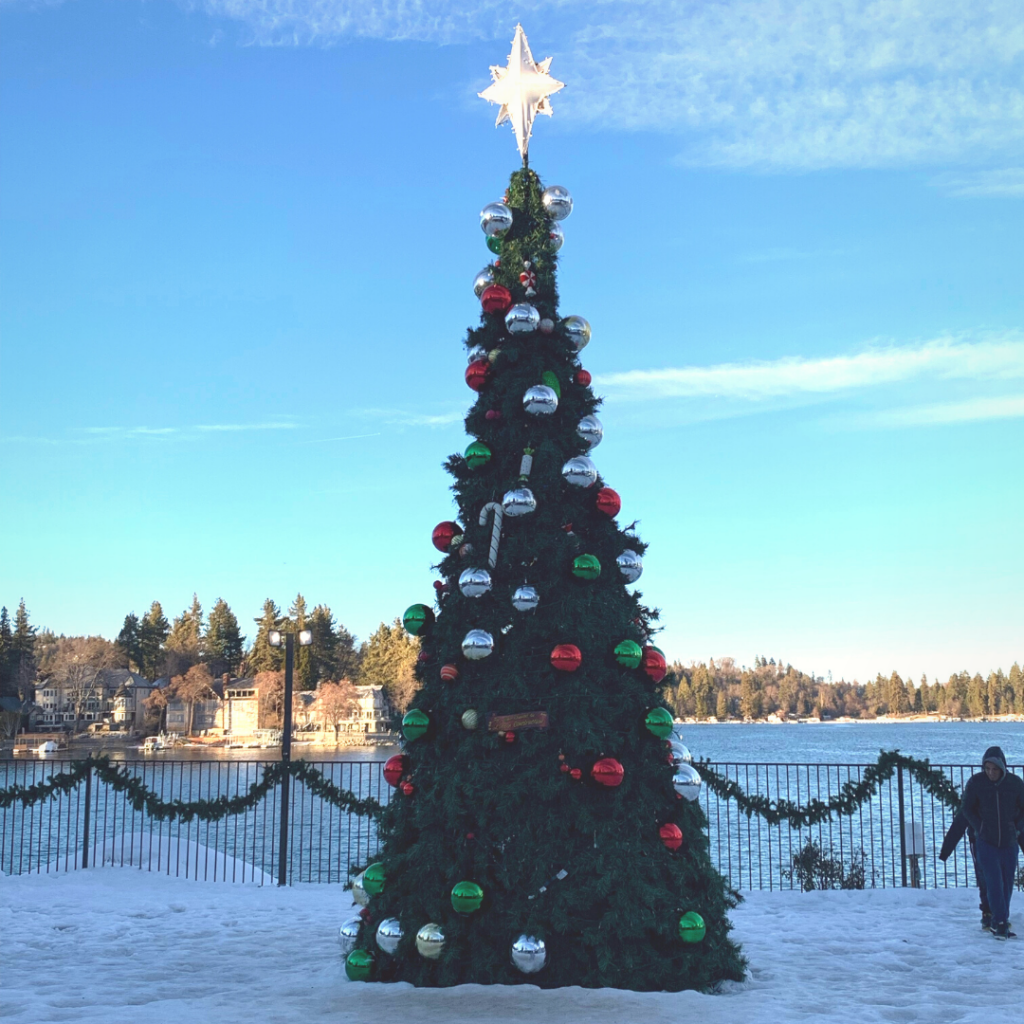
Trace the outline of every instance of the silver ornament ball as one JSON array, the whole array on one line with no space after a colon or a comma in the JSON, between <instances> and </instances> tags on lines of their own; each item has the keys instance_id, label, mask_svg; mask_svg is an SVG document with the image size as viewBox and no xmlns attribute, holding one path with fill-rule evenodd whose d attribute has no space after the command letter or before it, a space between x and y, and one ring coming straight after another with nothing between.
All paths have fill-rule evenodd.
<instances>
[{"instance_id":1,"label":"silver ornament ball","mask_svg":"<svg viewBox=\"0 0 1024 1024\"><path fill-rule=\"evenodd\" d=\"M535 307L526 303L512 305L505 317L506 330L513 334L531 333L537 330L540 320L540 315Z\"/></svg>"},{"instance_id":2,"label":"silver ornament ball","mask_svg":"<svg viewBox=\"0 0 1024 1024\"><path fill-rule=\"evenodd\" d=\"M587 443L590 448L596 447L601 441L603 437L603 425L596 415L591 414L582 418L577 425L577 434Z\"/></svg>"},{"instance_id":3,"label":"silver ornament ball","mask_svg":"<svg viewBox=\"0 0 1024 1024\"><path fill-rule=\"evenodd\" d=\"M484 569L470 567L464 570L459 576L459 588L464 597L477 598L481 597L490 591L492 587L492 582L489 572Z\"/></svg>"},{"instance_id":4,"label":"silver ornament ball","mask_svg":"<svg viewBox=\"0 0 1024 1024\"><path fill-rule=\"evenodd\" d=\"M491 267L487 266L477 274L474 280L473 287L474 293L478 299L480 298L484 290L494 282L493 271Z\"/></svg>"},{"instance_id":5,"label":"silver ornament ball","mask_svg":"<svg viewBox=\"0 0 1024 1024\"><path fill-rule=\"evenodd\" d=\"M416 934L416 946L419 953L426 959L435 960L441 956L445 942L445 937L440 925L436 923L427 923Z\"/></svg>"},{"instance_id":6,"label":"silver ornament ball","mask_svg":"<svg viewBox=\"0 0 1024 1024\"><path fill-rule=\"evenodd\" d=\"M356 916L348 919L341 924L339 931L339 943L341 948L342 956L346 957L355 947L358 937L361 921L360 917Z\"/></svg>"},{"instance_id":7,"label":"silver ornament ball","mask_svg":"<svg viewBox=\"0 0 1024 1024\"><path fill-rule=\"evenodd\" d=\"M380 949L391 956L397 952L398 947L403 935L399 920L395 918L387 918L379 924L376 934L376 942Z\"/></svg>"},{"instance_id":8,"label":"silver ornament ball","mask_svg":"<svg viewBox=\"0 0 1024 1024\"><path fill-rule=\"evenodd\" d=\"M527 389L523 397L524 410L531 415L549 415L555 412L558 406L558 397L554 389L546 385L534 385Z\"/></svg>"},{"instance_id":9,"label":"silver ornament ball","mask_svg":"<svg viewBox=\"0 0 1024 1024\"><path fill-rule=\"evenodd\" d=\"M692 762L692 756L686 745L677 737L674 737L669 741L671 755L674 765L678 767L680 764Z\"/></svg>"},{"instance_id":10,"label":"silver ornament ball","mask_svg":"<svg viewBox=\"0 0 1024 1024\"><path fill-rule=\"evenodd\" d=\"M561 186L555 185L547 187L542 193L541 200L543 205L550 218L555 221L561 221L568 217L573 209L573 200L568 190Z\"/></svg>"},{"instance_id":11,"label":"silver ornament ball","mask_svg":"<svg viewBox=\"0 0 1024 1024\"><path fill-rule=\"evenodd\" d=\"M566 335L573 344L577 353L581 351L591 341L591 326L585 318L575 315L571 315L563 320L562 324Z\"/></svg>"},{"instance_id":12,"label":"silver ornament ball","mask_svg":"<svg viewBox=\"0 0 1024 1024\"><path fill-rule=\"evenodd\" d=\"M511 517L516 517L526 515L535 511L537 506L536 500L530 488L516 488L505 493L502 500L502 504L505 514Z\"/></svg>"},{"instance_id":13,"label":"silver ornament ball","mask_svg":"<svg viewBox=\"0 0 1024 1024\"><path fill-rule=\"evenodd\" d=\"M597 481L598 471L592 460L585 456L577 456L567 461L562 468L562 476L570 485L587 488L591 486Z\"/></svg>"},{"instance_id":14,"label":"silver ornament ball","mask_svg":"<svg viewBox=\"0 0 1024 1024\"><path fill-rule=\"evenodd\" d=\"M540 598L538 591L532 586L528 585L524 585L517 588L512 595L512 603L514 608L518 611L523 612L532 611L538 606Z\"/></svg>"},{"instance_id":15,"label":"silver ornament ball","mask_svg":"<svg viewBox=\"0 0 1024 1024\"><path fill-rule=\"evenodd\" d=\"M700 775L690 764L683 763L678 766L672 782L675 790L689 801L694 801L699 797L702 783Z\"/></svg>"},{"instance_id":16,"label":"silver ornament ball","mask_svg":"<svg viewBox=\"0 0 1024 1024\"><path fill-rule=\"evenodd\" d=\"M480 629L473 629L467 633L462 643L462 653L468 660L481 660L487 657L492 653L494 646L494 640L490 633Z\"/></svg>"},{"instance_id":17,"label":"silver ornament ball","mask_svg":"<svg viewBox=\"0 0 1024 1024\"><path fill-rule=\"evenodd\" d=\"M352 890L352 895L355 902L362 907L368 906L369 902L369 895L363 887L364 874L360 873L353 881Z\"/></svg>"},{"instance_id":18,"label":"silver ornament ball","mask_svg":"<svg viewBox=\"0 0 1024 1024\"><path fill-rule=\"evenodd\" d=\"M480 714L474 709L467 709L461 716L460 720L462 725L466 730L471 731L475 730L479 727L480 721Z\"/></svg>"},{"instance_id":19,"label":"silver ornament ball","mask_svg":"<svg viewBox=\"0 0 1024 1024\"><path fill-rule=\"evenodd\" d=\"M539 329L542 334L549 335L554 331L554 322L549 318L544 318L540 320Z\"/></svg>"},{"instance_id":20,"label":"silver ornament ball","mask_svg":"<svg viewBox=\"0 0 1024 1024\"><path fill-rule=\"evenodd\" d=\"M558 223L553 223L549 235L549 245L551 253L558 252L561 248L564 242L564 233L561 227Z\"/></svg>"},{"instance_id":21,"label":"silver ornament ball","mask_svg":"<svg viewBox=\"0 0 1024 1024\"><path fill-rule=\"evenodd\" d=\"M631 549L626 549L616 558L616 563L622 576L624 577L627 583L632 583L639 579L643 571L643 565L641 556L635 551Z\"/></svg>"},{"instance_id":22,"label":"silver ornament ball","mask_svg":"<svg viewBox=\"0 0 1024 1024\"><path fill-rule=\"evenodd\" d=\"M480 216L481 228L488 237L502 238L512 226L513 220L512 210L506 205L500 202L487 204L481 211Z\"/></svg>"},{"instance_id":23,"label":"silver ornament ball","mask_svg":"<svg viewBox=\"0 0 1024 1024\"><path fill-rule=\"evenodd\" d=\"M514 966L523 973L530 974L539 972L544 966L546 962L546 946L543 940L523 934L512 943L511 954L511 959Z\"/></svg>"}]
</instances>

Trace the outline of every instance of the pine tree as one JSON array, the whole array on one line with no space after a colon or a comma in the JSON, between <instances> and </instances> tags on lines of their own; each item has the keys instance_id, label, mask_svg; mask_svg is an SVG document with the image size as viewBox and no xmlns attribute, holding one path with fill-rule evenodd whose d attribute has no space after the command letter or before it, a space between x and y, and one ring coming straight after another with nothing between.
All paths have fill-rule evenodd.
<instances>
[{"instance_id":1,"label":"pine tree","mask_svg":"<svg viewBox=\"0 0 1024 1024\"><path fill-rule=\"evenodd\" d=\"M468 982L621 987L642 990L710 989L722 979L743 977L743 960L727 936L732 896L710 862L703 811L676 791L665 748L672 721L658 694L666 660L650 643L655 616L626 585L639 576L644 545L632 528L617 524L618 496L602 483L588 453L600 436L595 397L576 354L590 332L580 321L559 319L549 216L536 173L526 168L512 175L506 202L515 215L501 245L501 261L485 270L481 326L470 331L468 381L480 394L465 422L474 443L447 462L459 511L456 523L440 524L433 539L444 551L439 611L412 605L404 622L422 641L415 674L422 684L404 720L405 754L396 763L408 783L391 802L382 821L383 857L367 871L363 887L373 894L352 958L355 969L374 952L374 977L434 986ZM544 940L546 961L540 973L519 973L509 956L519 936ZM391 918L404 934L392 955L378 950L374 933ZM700 702L705 717L712 712L712 678L702 665ZM371 637L361 675L366 678L374 666Z\"/></svg>"},{"instance_id":2,"label":"pine tree","mask_svg":"<svg viewBox=\"0 0 1024 1024\"><path fill-rule=\"evenodd\" d=\"M125 618L115 643L128 661L128 666L136 671L142 672L144 659L141 624L137 616L133 613L129 613Z\"/></svg>"},{"instance_id":3,"label":"pine tree","mask_svg":"<svg viewBox=\"0 0 1024 1024\"><path fill-rule=\"evenodd\" d=\"M163 648L170 631L169 624L158 601L153 601L140 626L140 653L142 660L141 673L148 679L156 679L162 670L164 654Z\"/></svg>"},{"instance_id":4,"label":"pine tree","mask_svg":"<svg viewBox=\"0 0 1024 1024\"><path fill-rule=\"evenodd\" d=\"M419 686L414 671L420 648L419 641L405 632L401 620L397 619L390 625L383 623L371 635L363 650L358 682L362 686L382 686L391 704L400 712L404 713Z\"/></svg>"},{"instance_id":5,"label":"pine tree","mask_svg":"<svg viewBox=\"0 0 1024 1024\"><path fill-rule=\"evenodd\" d=\"M222 598L218 598L209 614L205 639L205 653L212 675L219 676L225 673L235 674L239 669L242 660L245 637L241 635L238 620L228 604Z\"/></svg>"},{"instance_id":6,"label":"pine tree","mask_svg":"<svg viewBox=\"0 0 1024 1024\"><path fill-rule=\"evenodd\" d=\"M1010 670L1008 677L1008 682L1013 694L1014 705L1013 709L1015 714L1024 714L1024 672L1018 663L1015 661Z\"/></svg>"},{"instance_id":7,"label":"pine tree","mask_svg":"<svg viewBox=\"0 0 1024 1024\"><path fill-rule=\"evenodd\" d=\"M296 691L314 689L318 680L316 675L314 661L310 647L306 646L300 646L296 643L294 658L294 687ZM289 609L288 628L297 635L308 627L305 597L299 592Z\"/></svg>"},{"instance_id":8,"label":"pine tree","mask_svg":"<svg viewBox=\"0 0 1024 1024\"><path fill-rule=\"evenodd\" d=\"M987 702L987 688L980 674L975 674L969 681L966 700L968 713L971 717L983 717L988 713Z\"/></svg>"},{"instance_id":9,"label":"pine tree","mask_svg":"<svg viewBox=\"0 0 1024 1024\"><path fill-rule=\"evenodd\" d=\"M24 599L21 598L16 612L14 628L10 643L10 674L12 687L23 700L28 699L36 676L36 660L35 656L36 630L30 623Z\"/></svg>"},{"instance_id":10,"label":"pine tree","mask_svg":"<svg viewBox=\"0 0 1024 1024\"><path fill-rule=\"evenodd\" d=\"M888 681L887 694L888 713L895 716L905 714L910 710L909 698L904 681L894 669Z\"/></svg>"},{"instance_id":11,"label":"pine tree","mask_svg":"<svg viewBox=\"0 0 1024 1024\"><path fill-rule=\"evenodd\" d=\"M167 664L165 670L170 675L184 675L188 670L202 660L204 652L204 616L198 597L194 592L191 606L174 619L170 632L165 642Z\"/></svg>"},{"instance_id":12,"label":"pine tree","mask_svg":"<svg viewBox=\"0 0 1024 1024\"><path fill-rule=\"evenodd\" d=\"M262 615L254 620L257 626L257 634L252 647L245 659L245 674L252 677L262 672L274 672L282 669L284 661L283 648L272 647L269 642L269 632L282 627L282 617L279 608L270 597L264 601Z\"/></svg>"},{"instance_id":13,"label":"pine tree","mask_svg":"<svg viewBox=\"0 0 1024 1024\"><path fill-rule=\"evenodd\" d=\"M0 696L8 696L13 695L12 673L11 668L13 634L11 629L8 609L4 606L0 610Z\"/></svg>"},{"instance_id":14,"label":"pine tree","mask_svg":"<svg viewBox=\"0 0 1024 1024\"><path fill-rule=\"evenodd\" d=\"M742 676L741 683L741 712L744 718L755 719L761 718L763 714L763 695L759 679L755 673L750 671L745 671Z\"/></svg>"}]
</instances>

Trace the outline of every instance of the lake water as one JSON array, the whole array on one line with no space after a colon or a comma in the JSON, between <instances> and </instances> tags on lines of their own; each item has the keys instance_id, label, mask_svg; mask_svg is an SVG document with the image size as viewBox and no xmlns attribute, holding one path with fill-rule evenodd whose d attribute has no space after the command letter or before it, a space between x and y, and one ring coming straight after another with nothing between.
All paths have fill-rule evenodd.
<instances>
[{"instance_id":1,"label":"lake water","mask_svg":"<svg viewBox=\"0 0 1024 1024\"><path fill-rule=\"evenodd\" d=\"M695 758L723 762L820 763L873 763L881 750L899 749L902 753L938 764L979 764L983 751L990 745L1000 745L1011 763L1024 764L1024 722L954 722L918 721L906 722L806 723L764 724L687 724L676 727ZM278 749L258 750L186 747L144 755L138 748L112 748L101 750L116 760L234 761L279 760ZM334 748L293 745L293 759L303 758L315 762L356 762L383 761L401 749L397 746ZM74 750L69 756L85 757L86 749Z\"/></svg>"},{"instance_id":2,"label":"lake water","mask_svg":"<svg viewBox=\"0 0 1024 1024\"><path fill-rule=\"evenodd\" d=\"M948 768L952 781L961 788L988 745L999 744L1019 773L1024 762L1024 722L868 722L864 723L736 724L693 724L676 727L696 759L707 758L748 792L804 804L814 798L826 800L863 776L860 766L875 763L880 750L894 749ZM868 885L901 885L903 880L900 805L902 784L903 822L921 831L924 852L914 867L928 886L973 884L973 867L962 848L945 866L934 858L953 812L931 798L908 772L899 784L894 777L856 814L799 832L746 818L732 802L720 801L704 787L701 795L714 862L736 887L752 889L793 885L789 871L794 853L810 838L835 851L844 864L864 850ZM131 809L126 800L99 784L92 787L90 835L93 861L125 856L140 835L149 841L180 838L195 845L195 861L146 863L148 868L208 879L209 869L199 850L218 850L276 878L280 805L276 788L255 809L217 823L160 824ZM105 750L116 760L132 762L129 769L164 799L192 800L243 793L262 776L262 764L279 760L279 750L183 748L145 756L137 749ZM373 821L342 814L295 783L290 807L289 878L295 881L345 882L351 864L363 863L378 847ZM0 809L0 869L9 874L66 867L84 842L84 786L69 795L33 808ZM386 802L393 793L381 778L380 765L397 747L327 749L297 746L292 756L312 761L338 787ZM58 758L27 756L0 762L0 786L37 782L67 765L67 751Z\"/></svg>"}]
</instances>

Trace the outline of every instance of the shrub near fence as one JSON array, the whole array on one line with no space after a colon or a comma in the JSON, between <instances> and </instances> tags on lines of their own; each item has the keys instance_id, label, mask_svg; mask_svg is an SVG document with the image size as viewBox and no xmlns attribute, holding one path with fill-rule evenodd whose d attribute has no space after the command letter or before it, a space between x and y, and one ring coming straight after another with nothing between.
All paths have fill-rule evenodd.
<instances>
[{"instance_id":1,"label":"shrub near fence","mask_svg":"<svg viewBox=\"0 0 1024 1024\"><path fill-rule=\"evenodd\" d=\"M793 861L810 841L839 863L851 868L863 852L865 884L869 887L912 885L943 887L975 884L973 865L965 842L944 865L936 856L954 814L955 794L977 768L970 766L927 766L928 772L903 770L922 763L883 754L878 765L707 763L695 765L707 779L699 798L707 816L711 857L735 889L800 888ZM271 882L279 877L281 842L279 785L267 785L265 796L239 812L206 820L196 815L186 820L149 814L138 795L140 783L153 797L149 804L163 814L169 804L211 807L221 798L244 803L246 794L281 771L281 761L130 761L84 773L80 784L28 805L9 799L0 809L0 869L7 874L63 871L89 865L126 865L204 880ZM392 791L382 777L383 762L292 762L292 787L284 854L288 882L348 882L352 865L364 865L379 849L375 816L365 810L388 802ZM0 761L0 791L42 783L54 774L71 771L75 761ZM798 827L789 820L768 823L777 807L788 808ZM120 779L120 793L98 776ZM873 795L864 798L865 780L873 780ZM830 801L844 811L824 815Z\"/></svg>"}]
</instances>

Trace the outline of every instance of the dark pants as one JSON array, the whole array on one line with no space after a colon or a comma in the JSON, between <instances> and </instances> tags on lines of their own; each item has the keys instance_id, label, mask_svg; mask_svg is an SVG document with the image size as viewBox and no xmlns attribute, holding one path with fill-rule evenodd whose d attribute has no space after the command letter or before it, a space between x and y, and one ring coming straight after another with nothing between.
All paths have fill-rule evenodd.
<instances>
[{"instance_id":1,"label":"dark pants","mask_svg":"<svg viewBox=\"0 0 1024 1024\"><path fill-rule=\"evenodd\" d=\"M983 915L990 915L991 911L988 902L984 876L979 866L977 858L976 843L972 832L969 836L969 845L972 858L975 868L976 878L979 890L979 907Z\"/></svg>"},{"instance_id":2,"label":"dark pants","mask_svg":"<svg viewBox=\"0 0 1024 1024\"><path fill-rule=\"evenodd\" d=\"M985 881L985 886L994 924L1006 923L1009 918L1009 904L1013 890L1019 850L1016 842L1004 848L993 846L980 837L976 841L977 862Z\"/></svg>"}]
</instances>

